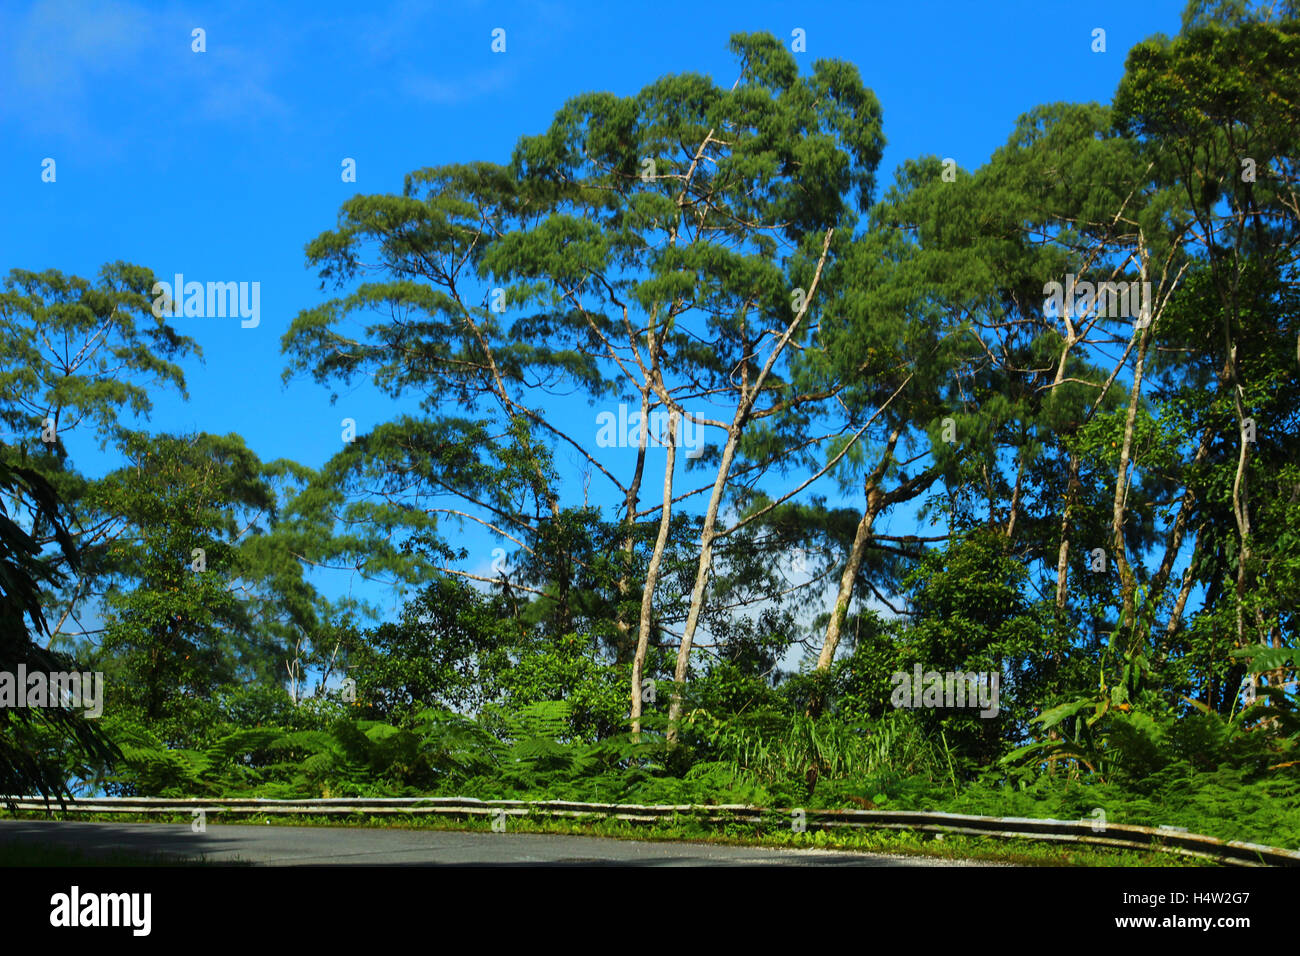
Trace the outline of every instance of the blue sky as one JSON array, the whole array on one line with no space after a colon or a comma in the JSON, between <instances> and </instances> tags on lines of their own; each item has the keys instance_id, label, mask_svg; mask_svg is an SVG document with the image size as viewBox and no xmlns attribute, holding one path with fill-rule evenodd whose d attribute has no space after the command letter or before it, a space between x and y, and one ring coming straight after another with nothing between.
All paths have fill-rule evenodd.
<instances>
[{"instance_id":1,"label":"blue sky","mask_svg":"<svg viewBox=\"0 0 1300 956\"><path fill-rule=\"evenodd\" d=\"M541 132L567 97L595 89L630 95L665 72L702 72L729 86L737 70L726 44L732 32L767 30L788 41L794 28L806 31L806 65L821 57L852 60L882 103L888 145L878 181L885 187L905 159L933 153L974 169L1005 141L1018 115L1045 101L1109 101L1122 74L1127 49L1153 32L1178 33L1184 0L1082 3L1005 1L991 10L967 2L849 3L723 3L686 5L329 3L101 3L49 0L0 8L0 268L48 269L92 277L103 263L119 259L149 267L161 278L261 282L261 317L257 328L242 328L238 319L197 319L183 327L202 344L206 361L185 363L190 402L160 392L151 421L157 431L239 432L264 460L285 456L318 467L339 449L340 418L351 415L362 431L391 417L392 403L362 387L331 407L327 389L302 379L282 386L280 338L298 312L322 300L316 276L305 268L303 245L335 224L339 205L355 193L400 192L404 174L425 166L478 160L505 161L519 136ZM343 158L356 159L357 183L340 181ZM1106 30L1106 53L1091 51L1093 29ZM491 52L493 29L506 30L506 52ZM206 30L206 53L191 51L194 28ZM42 161L56 160L57 181L42 182ZM109 465L82 458L92 474Z\"/></svg>"}]
</instances>

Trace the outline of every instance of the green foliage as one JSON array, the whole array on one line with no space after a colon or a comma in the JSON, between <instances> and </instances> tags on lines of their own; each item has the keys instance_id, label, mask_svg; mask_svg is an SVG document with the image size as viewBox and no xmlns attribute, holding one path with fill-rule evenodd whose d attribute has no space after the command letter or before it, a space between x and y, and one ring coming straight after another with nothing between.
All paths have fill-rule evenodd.
<instances>
[{"instance_id":1,"label":"green foliage","mask_svg":"<svg viewBox=\"0 0 1300 956\"><path fill-rule=\"evenodd\" d=\"M110 739L78 713L58 706L36 708L0 706L0 796L6 800L30 794L62 798L68 791L69 777L85 775L85 764L97 764L115 755ZM38 542L11 519L0 496L0 668L14 683L17 694L26 694L27 687L16 683L19 666L38 674L65 673L79 670L71 657L47 650L35 642L49 633L39 587L57 581L59 571L41 557ZM77 555L60 513L60 502L52 488L35 470L10 467L0 459L0 492L23 495L33 502L39 518L52 528L65 560L74 571L78 568Z\"/></svg>"},{"instance_id":2,"label":"green foliage","mask_svg":"<svg viewBox=\"0 0 1300 956\"><path fill-rule=\"evenodd\" d=\"M412 171L400 195L354 196L306 254L336 297L300 313L282 340L288 367L341 390L361 379L412 408L346 443L320 470L257 458L237 435L149 435L116 426L119 412L148 413L147 379L184 391L177 360L197 347L148 314L148 271L109 264L97 281L13 270L0 290L0 423L24 437L0 448L0 666L70 667L45 617L55 599L102 610L103 644L87 655L125 689L97 735L63 712L0 711L0 792L55 792L74 779L126 794L283 797L427 795L945 810L1164 824L1261 842L1300 844L1300 650L1300 467L1295 185L1300 32L1294 3L1269 12L1238 0L1194 0L1179 35L1137 44L1112 104L1043 104L1024 114L986 165L950 176L938 156L911 158L877 201L876 171L884 144L879 104L851 64L817 60L809 73L768 33L732 37L740 75L732 88L699 74L666 75L630 96L591 92L568 100L541 134L520 138L507 164L468 162ZM727 436L676 463L659 583L642 595L659 529L652 447L603 454L550 408L557 395L663 411L708 401ZM998 675L998 712L896 703L892 676L915 669ZM1157 286L1155 322L1044 300L1052 282L1082 272ZM356 568L407 598L398 619L363 628L356 602L325 602L305 577L310 565ZM44 417L113 443L125 464L98 480L78 473L60 434L35 450ZM457 542L467 521L510 543L511 569L488 572ZM632 735L629 684L641 636L652 694ZM913 500L937 533L892 534L890 522ZM570 497L567 465L608 484L604 498ZM721 519L708 547L697 496L716 487ZM674 646L684 628L699 641L675 685ZM78 367L41 344L61 336L86 358ZM816 479L858 498L827 499Z\"/></svg>"},{"instance_id":3,"label":"green foliage","mask_svg":"<svg viewBox=\"0 0 1300 956\"><path fill-rule=\"evenodd\" d=\"M505 598L486 598L471 586L448 575L440 575L404 607L399 622L382 624L365 634L354 633L345 640L348 673L356 680L357 702L365 716L406 727L431 707L473 712L499 697L511 666L511 650L519 635Z\"/></svg>"}]
</instances>

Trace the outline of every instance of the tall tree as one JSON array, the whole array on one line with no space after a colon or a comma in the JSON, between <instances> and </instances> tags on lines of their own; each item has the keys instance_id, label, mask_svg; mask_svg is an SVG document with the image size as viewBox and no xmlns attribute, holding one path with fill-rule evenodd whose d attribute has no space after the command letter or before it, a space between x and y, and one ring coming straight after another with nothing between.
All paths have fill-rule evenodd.
<instances>
[{"instance_id":1,"label":"tall tree","mask_svg":"<svg viewBox=\"0 0 1300 956\"><path fill-rule=\"evenodd\" d=\"M195 341L152 313L154 276L148 269L118 261L103 266L95 282L53 270L38 273L14 268L0 285L0 427L12 441L0 443L0 460L13 464L20 459L48 480L70 511L69 526L82 560L77 573L66 577L51 622L50 641L79 634L78 616L81 608L98 600L100 586L99 567L90 552L112 544L113 522L81 521L81 502L94 483L77 468L65 440L83 434L104 449L134 432L124 426L131 416L149 416L155 396L167 388L186 396L181 358L203 355ZM55 545L54 531L33 504L16 496L8 498L12 516L29 530L43 551Z\"/></svg>"},{"instance_id":2,"label":"tall tree","mask_svg":"<svg viewBox=\"0 0 1300 956\"><path fill-rule=\"evenodd\" d=\"M68 792L67 772L76 762L98 767L117 753L103 733L76 710L56 705L38 707L0 706L0 795L9 803L15 797L34 793L61 798ZM41 588L56 583L60 572L42 553L41 543L12 519L0 496L0 669L17 693L26 695L31 683L16 684L23 669L32 677L77 671L77 667L68 656L46 650L36 642L49 634ZM37 471L0 462L0 491L29 503L37 518L53 537L68 568L75 572L79 559L54 490Z\"/></svg>"}]
</instances>

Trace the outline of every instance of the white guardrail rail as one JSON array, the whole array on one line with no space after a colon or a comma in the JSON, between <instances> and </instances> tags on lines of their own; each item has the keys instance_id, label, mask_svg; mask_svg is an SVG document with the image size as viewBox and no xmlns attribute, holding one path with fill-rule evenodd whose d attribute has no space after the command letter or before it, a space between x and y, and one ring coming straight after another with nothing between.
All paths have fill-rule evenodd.
<instances>
[{"instance_id":1,"label":"white guardrail rail","mask_svg":"<svg viewBox=\"0 0 1300 956\"><path fill-rule=\"evenodd\" d=\"M334 798L291 800L254 798L232 799L129 797L67 799L63 802L36 797L20 797L7 804L10 810L67 814L190 815L201 809L206 816L305 815L434 815L448 818L486 816L615 820L646 824L680 817L715 825L738 823L789 825L794 812L801 812L808 830L833 830L839 828L890 829L1096 845L1174 853L1236 866L1300 866L1300 851L1216 838L1167 827L1153 828L1126 824L1022 818L1005 818L923 811L776 809L739 805L660 805L608 804L562 801L482 800L460 797L400 798Z\"/></svg>"}]
</instances>

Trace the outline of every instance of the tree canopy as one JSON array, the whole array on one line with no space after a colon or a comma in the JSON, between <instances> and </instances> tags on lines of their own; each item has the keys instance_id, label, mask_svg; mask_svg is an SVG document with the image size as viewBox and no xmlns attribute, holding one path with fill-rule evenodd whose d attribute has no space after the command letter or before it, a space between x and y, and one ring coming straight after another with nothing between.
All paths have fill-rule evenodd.
<instances>
[{"instance_id":1,"label":"tree canopy","mask_svg":"<svg viewBox=\"0 0 1300 956\"><path fill-rule=\"evenodd\" d=\"M710 800L986 808L1037 799L1047 815L1103 794L1114 814L1192 790L1199 828L1247 839L1269 825L1300 841L1297 608L1300 604L1300 301L1297 297L1300 15L1291 3L1264 12L1236 0L1196 0L1178 33L1135 44L1111 103L1041 103L1010 124L1004 145L973 170L937 156L912 157L881 182L886 115L853 63L821 59L806 67L771 34L733 35L734 78L666 74L632 95L576 94L502 163L473 158L409 172L399 193L356 194L305 248L324 300L303 306L281 339L286 384L306 377L333 395L368 387L392 402L392 417L350 436L320 468L257 456L239 434L160 434L121 425L163 389L186 395L180 362L198 347L149 310L151 271L116 261L91 280L13 269L0 290L0 420L19 440L0 446L0 668L72 666L39 638L104 672L120 696L99 734L74 714L0 710L0 790L56 792L74 778L121 793L314 795L431 793ZM317 572L343 568L392 587L406 602L390 621L355 600L326 598ZM1277 818L1211 822L1224 791L1275 798ZM62 439L80 429L117 454L120 466L91 478ZM468 528L500 545L490 564L464 546Z\"/></svg>"}]
</instances>

